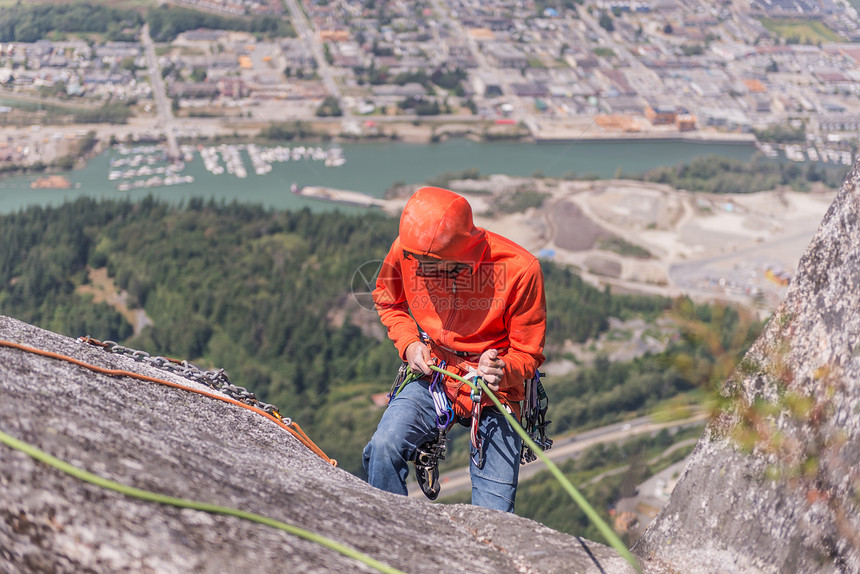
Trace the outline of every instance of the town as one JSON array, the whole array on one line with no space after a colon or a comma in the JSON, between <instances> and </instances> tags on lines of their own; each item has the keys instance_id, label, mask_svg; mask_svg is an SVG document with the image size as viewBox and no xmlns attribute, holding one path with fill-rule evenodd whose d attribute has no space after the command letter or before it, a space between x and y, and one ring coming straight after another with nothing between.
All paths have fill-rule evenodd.
<instances>
[{"instance_id":1,"label":"town","mask_svg":"<svg viewBox=\"0 0 860 574\"><path fill-rule=\"evenodd\" d=\"M125 41L68 33L28 39L18 26L15 40L4 39L0 52L0 163L47 163L64 154L92 126L119 141L166 141L172 157L181 156L177 142L221 134L251 134L279 122L308 122L332 136L357 139L375 137L438 139L454 135L491 139L559 140L661 138L758 141L764 155L776 155L778 147L789 160L853 164L860 129L860 19L848 0L755 0L715 2L668 0L563 0L471 2L467 0L382 1L313 0L186 0L159 7L160 22L171 14L195 12L224 19L267 18L283 24L275 33L198 27L170 35L164 28L150 36L152 23L140 16L121 31Z\"/></svg>"}]
</instances>

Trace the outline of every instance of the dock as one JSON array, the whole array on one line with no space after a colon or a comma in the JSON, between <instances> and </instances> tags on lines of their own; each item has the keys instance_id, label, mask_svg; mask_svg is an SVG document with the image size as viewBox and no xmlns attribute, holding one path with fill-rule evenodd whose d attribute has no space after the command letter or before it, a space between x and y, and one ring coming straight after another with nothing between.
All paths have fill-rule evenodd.
<instances>
[{"instance_id":1,"label":"dock","mask_svg":"<svg viewBox=\"0 0 860 574\"><path fill-rule=\"evenodd\" d=\"M293 187L293 193L299 196L362 207L383 207L385 204L385 200L360 192L348 190L344 190L318 186L304 186L300 187Z\"/></svg>"}]
</instances>

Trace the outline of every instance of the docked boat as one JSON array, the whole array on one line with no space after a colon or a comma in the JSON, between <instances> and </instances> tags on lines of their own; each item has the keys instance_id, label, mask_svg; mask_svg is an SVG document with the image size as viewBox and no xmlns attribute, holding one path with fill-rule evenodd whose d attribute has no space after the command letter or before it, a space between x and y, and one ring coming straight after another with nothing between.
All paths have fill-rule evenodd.
<instances>
[{"instance_id":1,"label":"docked boat","mask_svg":"<svg viewBox=\"0 0 860 574\"><path fill-rule=\"evenodd\" d=\"M770 159L773 159L777 157L778 153L774 147L770 144L766 142L758 142L757 146L764 156Z\"/></svg>"}]
</instances>

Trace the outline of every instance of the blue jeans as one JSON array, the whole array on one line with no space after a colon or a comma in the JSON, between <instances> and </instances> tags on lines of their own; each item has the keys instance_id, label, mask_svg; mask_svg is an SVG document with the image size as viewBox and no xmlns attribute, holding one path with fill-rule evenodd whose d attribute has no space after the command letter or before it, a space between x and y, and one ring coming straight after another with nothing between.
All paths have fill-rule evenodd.
<instances>
[{"instance_id":1,"label":"blue jeans","mask_svg":"<svg viewBox=\"0 0 860 574\"><path fill-rule=\"evenodd\" d=\"M436 416L428 381L420 379L408 384L389 404L372 438L363 451L363 463L370 485L386 491L404 495L408 493L406 482L409 471L408 462L414 458L417 447L434 438L436 433ZM477 468L473 461L469 464L472 484L472 504L513 513L519 472L521 440L503 415L494 408L484 408L480 423L480 430L483 441L484 461L481 468ZM473 460L477 458L474 447L470 447Z\"/></svg>"}]
</instances>

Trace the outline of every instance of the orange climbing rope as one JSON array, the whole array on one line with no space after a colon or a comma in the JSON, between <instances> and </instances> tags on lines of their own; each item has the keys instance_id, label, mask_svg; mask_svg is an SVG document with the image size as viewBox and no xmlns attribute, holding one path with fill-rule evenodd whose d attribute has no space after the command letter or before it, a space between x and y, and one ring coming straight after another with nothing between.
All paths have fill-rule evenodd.
<instances>
[{"instance_id":1,"label":"orange climbing rope","mask_svg":"<svg viewBox=\"0 0 860 574\"><path fill-rule=\"evenodd\" d=\"M333 466L337 466L337 461L329 457L308 437L297 423L293 421L287 424L279 413L269 414L263 410L228 397L182 385L177 383L128 371L99 367L62 354L47 351L0 339L0 347L6 347L71 363L98 373L110 376L122 376L144 381L157 383L195 393L242 407L265 417L286 430L314 453Z\"/></svg>"}]
</instances>

